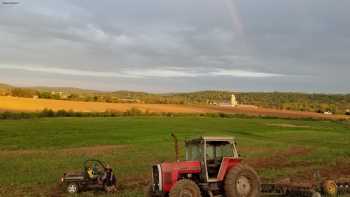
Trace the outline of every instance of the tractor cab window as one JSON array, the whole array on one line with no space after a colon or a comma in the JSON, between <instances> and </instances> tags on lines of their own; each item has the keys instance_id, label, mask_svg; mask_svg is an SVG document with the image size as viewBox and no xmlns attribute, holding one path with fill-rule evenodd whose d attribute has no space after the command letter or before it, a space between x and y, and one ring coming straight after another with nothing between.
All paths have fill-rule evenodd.
<instances>
[{"instance_id":1,"label":"tractor cab window","mask_svg":"<svg viewBox=\"0 0 350 197\"><path fill-rule=\"evenodd\" d=\"M193 144L189 144L187 145L186 160L191 161L201 161L202 159L203 145L199 143L200 144L194 143Z\"/></svg>"},{"instance_id":2,"label":"tractor cab window","mask_svg":"<svg viewBox=\"0 0 350 197\"><path fill-rule=\"evenodd\" d=\"M207 142L206 147L207 160L220 160L220 162L223 158L224 157L233 157L233 146L231 143L227 142L217 142L213 141L211 142Z\"/></svg>"},{"instance_id":3,"label":"tractor cab window","mask_svg":"<svg viewBox=\"0 0 350 197\"><path fill-rule=\"evenodd\" d=\"M222 144L216 147L216 155L222 158L225 157L232 157L234 156L233 149L233 145L230 143L224 143L226 144Z\"/></svg>"},{"instance_id":4,"label":"tractor cab window","mask_svg":"<svg viewBox=\"0 0 350 197\"><path fill-rule=\"evenodd\" d=\"M232 144L228 142L224 142L220 141L221 142L213 141L208 141L206 144L206 157L207 169L209 178L216 178L217 175L221 165L222 159L225 157L233 157L234 153L233 152L233 146Z\"/></svg>"}]
</instances>

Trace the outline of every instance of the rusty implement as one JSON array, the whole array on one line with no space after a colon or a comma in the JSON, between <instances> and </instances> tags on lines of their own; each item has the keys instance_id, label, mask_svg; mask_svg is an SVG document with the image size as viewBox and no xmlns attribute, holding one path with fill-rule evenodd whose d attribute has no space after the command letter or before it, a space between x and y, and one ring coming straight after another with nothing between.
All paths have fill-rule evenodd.
<instances>
[{"instance_id":1,"label":"rusty implement","mask_svg":"<svg viewBox=\"0 0 350 197\"><path fill-rule=\"evenodd\" d=\"M261 184L261 192L265 194L276 194L284 196L307 197L320 197L324 195L329 196L336 196L350 193L350 178L341 178L336 180L325 180L320 182L314 183L265 183Z\"/></svg>"},{"instance_id":2,"label":"rusty implement","mask_svg":"<svg viewBox=\"0 0 350 197\"><path fill-rule=\"evenodd\" d=\"M349 194L350 192L350 178L342 178L335 181L336 182L338 194Z\"/></svg>"},{"instance_id":3,"label":"rusty implement","mask_svg":"<svg viewBox=\"0 0 350 197\"><path fill-rule=\"evenodd\" d=\"M286 184L279 184L271 183L261 184L261 192L265 194L275 194L289 196L308 197L317 197L321 195L313 185L306 185Z\"/></svg>"}]
</instances>

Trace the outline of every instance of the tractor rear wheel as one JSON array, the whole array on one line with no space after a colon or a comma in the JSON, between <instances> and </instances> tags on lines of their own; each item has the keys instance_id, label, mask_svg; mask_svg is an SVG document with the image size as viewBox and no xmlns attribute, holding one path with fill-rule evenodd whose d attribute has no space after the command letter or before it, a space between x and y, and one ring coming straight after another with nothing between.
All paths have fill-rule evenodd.
<instances>
[{"instance_id":1,"label":"tractor rear wheel","mask_svg":"<svg viewBox=\"0 0 350 197\"><path fill-rule=\"evenodd\" d=\"M244 165L240 164L230 169L226 176L224 183L224 188L226 196L227 197L258 197L260 194L260 181L259 177L255 171L251 167Z\"/></svg>"},{"instance_id":2,"label":"tractor rear wheel","mask_svg":"<svg viewBox=\"0 0 350 197\"><path fill-rule=\"evenodd\" d=\"M197 184L191 180L185 179L181 180L179 180L172 188L170 191L169 196L170 197L201 197L201 192Z\"/></svg>"}]
</instances>

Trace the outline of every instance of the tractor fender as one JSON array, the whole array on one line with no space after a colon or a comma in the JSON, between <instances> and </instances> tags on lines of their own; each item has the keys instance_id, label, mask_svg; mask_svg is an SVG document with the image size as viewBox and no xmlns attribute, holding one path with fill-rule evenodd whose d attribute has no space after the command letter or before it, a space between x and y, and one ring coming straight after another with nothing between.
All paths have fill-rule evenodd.
<instances>
[{"instance_id":1,"label":"tractor fender","mask_svg":"<svg viewBox=\"0 0 350 197\"><path fill-rule=\"evenodd\" d=\"M221 164L218 175L217 177L218 181L222 181L224 180L226 175L231 168L237 166L235 165L241 164L239 163L243 160L236 158L228 157L224 157Z\"/></svg>"}]
</instances>

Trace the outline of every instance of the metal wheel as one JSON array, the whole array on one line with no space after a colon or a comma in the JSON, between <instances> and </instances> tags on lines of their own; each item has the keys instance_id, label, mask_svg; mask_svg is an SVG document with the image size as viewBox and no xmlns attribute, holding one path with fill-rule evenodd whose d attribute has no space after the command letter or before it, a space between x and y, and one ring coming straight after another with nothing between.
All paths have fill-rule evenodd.
<instances>
[{"instance_id":1,"label":"metal wheel","mask_svg":"<svg viewBox=\"0 0 350 197\"><path fill-rule=\"evenodd\" d=\"M226 175L224 182L224 186L225 196L228 197L259 197L260 195L260 180L256 172L250 167L245 165L239 164L236 166L232 167Z\"/></svg>"},{"instance_id":2,"label":"metal wheel","mask_svg":"<svg viewBox=\"0 0 350 197\"><path fill-rule=\"evenodd\" d=\"M332 180L327 180L323 182L322 187L324 193L329 196L337 196L337 188L338 190L336 182Z\"/></svg>"},{"instance_id":3,"label":"metal wheel","mask_svg":"<svg viewBox=\"0 0 350 197\"><path fill-rule=\"evenodd\" d=\"M75 183L70 183L68 184L66 189L68 193L78 193L79 189L77 184Z\"/></svg>"},{"instance_id":4,"label":"metal wheel","mask_svg":"<svg viewBox=\"0 0 350 197\"><path fill-rule=\"evenodd\" d=\"M312 197L321 197L321 194L318 192L313 192L312 195Z\"/></svg>"},{"instance_id":5,"label":"metal wheel","mask_svg":"<svg viewBox=\"0 0 350 197\"><path fill-rule=\"evenodd\" d=\"M238 177L238 178L236 182L236 187L237 191L239 194L239 195L243 197L244 196L248 196L250 193L252 188L251 187L250 181L247 177L243 176L242 176Z\"/></svg>"},{"instance_id":6,"label":"metal wheel","mask_svg":"<svg viewBox=\"0 0 350 197\"><path fill-rule=\"evenodd\" d=\"M199 188L196 183L190 180L183 179L185 180L179 180L171 190L169 194L169 197L201 197L201 193Z\"/></svg>"},{"instance_id":7,"label":"metal wheel","mask_svg":"<svg viewBox=\"0 0 350 197\"><path fill-rule=\"evenodd\" d=\"M196 192L190 189L186 188L180 191L180 196L183 197L194 197Z\"/></svg>"}]
</instances>

